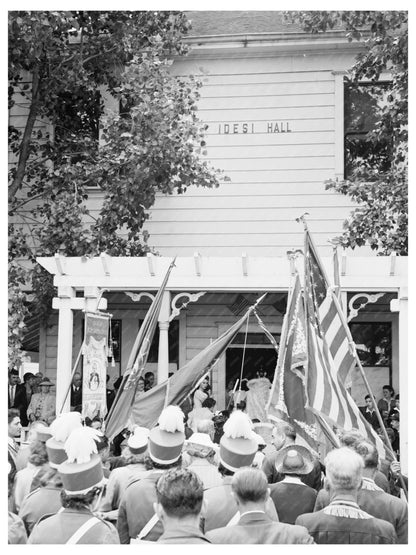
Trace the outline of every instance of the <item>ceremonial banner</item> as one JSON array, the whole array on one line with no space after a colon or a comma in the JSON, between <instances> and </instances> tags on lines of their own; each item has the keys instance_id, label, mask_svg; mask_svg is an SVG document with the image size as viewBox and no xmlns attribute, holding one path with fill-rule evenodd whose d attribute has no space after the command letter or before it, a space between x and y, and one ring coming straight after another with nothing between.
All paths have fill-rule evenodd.
<instances>
[{"instance_id":1,"label":"ceremonial banner","mask_svg":"<svg viewBox=\"0 0 416 555\"><path fill-rule=\"evenodd\" d=\"M284 331L281 338L278 361L268 404L266 408L268 418L273 421L282 419L287 421L295 427L296 431L308 444L311 448L317 451L317 439L314 415L306 407L306 380L307 352L305 329L305 315L300 280L297 273L295 283L289 299L285 318Z\"/></svg>"},{"instance_id":2,"label":"ceremonial banner","mask_svg":"<svg viewBox=\"0 0 416 555\"><path fill-rule=\"evenodd\" d=\"M262 296L254 306L250 307L244 316L217 339L211 343L191 360L171 376L167 381L154 387L143 395L140 396L134 404L131 416L131 420L138 425L150 428L156 424L159 416L164 407L171 404L180 405L188 394L194 390L202 376L207 373L226 349L233 339L236 334L247 320L256 305L263 299L265 295Z\"/></svg>"},{"instance_id":3,"label":"ceremonial banner","mask_svg":"<svg viewBox=\"0 0 416 555\"><path fill-rule=\"evenodd\" d=\"M83 355L83 376L82 399L82 416L92 418L97 416L103 419L107 411L106 404L106 384L109 320L109 316L86 313L85 318L85 329Z\"/></svg>"},{"instance_id":4,"label":"ceremonial banner","mask_svg":"<svg viewBox=\"0 0 416 555\"><path fill-rule=\"evenodd\" d=\"M323 415L337 427L347 430L358 429L362 435L376 445L381 458L391 458L391 452L384 444L378 435L367 422L353 399L346 389L345 382L351 367L355 362L353 348L349 343L349 337L339 303L334 292L330 287L308 231L306 231L305 242L305 255L306 259L305 270L305 305L307 309L307 333L308 355L307 390L308 406L318 415Z\"/></svg>"},{"instance_id":5,"label":"ceremonial banner","mask_svg":"<svg viewBox=\"0 0 416 555\"><path fill-rule=\"evenodd\" d=\"M129 420L135 396L138 379L143 373L147 360L153 336L155 331L162 302L163 294L171 271L174 265L175 259L171 262L161 285L150 307L140 328L127 364L122 383L119 389L106 420L106 434L110 440L125 428Z\"/></svg>"}]
</instances>

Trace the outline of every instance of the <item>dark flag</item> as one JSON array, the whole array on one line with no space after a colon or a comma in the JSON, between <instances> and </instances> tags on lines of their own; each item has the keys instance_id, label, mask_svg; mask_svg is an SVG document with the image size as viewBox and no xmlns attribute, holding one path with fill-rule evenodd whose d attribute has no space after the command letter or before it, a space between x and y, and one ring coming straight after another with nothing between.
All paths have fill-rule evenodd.
<instances>
[{"instance_id":1,"label":"dark flag","mask_svg":"<svg viewBox=\"0 0 416 555\"><path fill-rule=\"evenodd\" d=\"M345 321L341 314L341 308L334 292L330 287L308 231L306 231L305 252L305 302L307 309L307 336L308 354L307 391L308 407L319 416L323 416L338 428L349 430L353 428L358 429L362 435L377 446L380 457L385 459L391 456L388 449L363 416L355 402L345 387L345 381L355 357L349 343L349 335L345 328Z\"/></svg>"},{"instance_id":2,"label":"dark flag","mask_svg":"<svg viewBox=\"0 0 416 555\"><path fill-rule=\"evenodd\" d=\"M154 387L138 398L132 408L131 419L133 423L150 428L155 425L162 410L168 405L179 405L194 390L201 379L210 369L216 362L231 342L236 334L247 320L254 309L265 296L264 294L253 306L249 308L245 315L218 338L199 353L195 357L176 372L166 381Z\"/></svg>"},{"instance_id":3,"label":"dark flag","mask_svg":"<svg viewBox=\"0 0 416 555\"><path fill-rule=\"evenodd\" d=\"M317 452L317 441L315 421L314 415L306 408L306 381L307 349L305 330L305 320L304 303L299 276L296 274L295 283L288 304L283 327L276 370L266 411L269 419L276 421L280 419L286 420L294 426L297 432L309 445L313 449Z\"/></svg>"},{"instance_id":4,"label":"dark flag","mask_svg":"<svg viewBox=\"0 0 416 555\"><path fill-rule=\"evenodd\" d=\"M108 438L112 439L126 427L130 416L135 396L138 379L143 373L147 360L152 340L157 323L163 296L168 279L175 262L176 258L171 262L163 281L150 307L140 328L131 352L123 378L121 385L106 420L105 431Z\"/></svg>"}]
</instances>

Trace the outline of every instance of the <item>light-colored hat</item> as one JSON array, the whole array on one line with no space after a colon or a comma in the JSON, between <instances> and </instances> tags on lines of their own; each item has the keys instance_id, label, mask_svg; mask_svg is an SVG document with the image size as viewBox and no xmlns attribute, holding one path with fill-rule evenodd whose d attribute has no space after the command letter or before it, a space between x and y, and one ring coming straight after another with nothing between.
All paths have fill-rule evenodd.
<instances>
[{"instance_id":1,"label":"light-colored hat","mask_svg":"<svg viewBox=\"0 0 416 555\"><path fill-rule=\"evenodd\" d=\"M212 449L216 449L216 446L212 441L209 435L205 433L197 432L191 435L186 442L186 445L194 445L198 447L204 447Z\"/></svg>"},{"instance_id":2,"label":"light-colored hat","mask_svg":"<svg viewBox=\"0 0 416 555\"><path fill-rule=\"evenodd\" d=\"M258 444L253 431L251 422L248 416L241 411L237 410L232 413L227 421L224 425L224 433L220 441L220 449L219 456L221 464L229 470L235 472L240 468L247 466L251 466L258 448Z\"/></svg>"},{"instance_id":3,"label":"light-colored hat","mask_svg":"<svg viewBox=\"0 0 416 555\"><path fill-rule=\"evenodd\" d=\"M36 430L37 441L38 440L44 443L49 439L52 438L52 434L49 427L45 425L39 425L39 426Z\"/></svg>"},{"instance_id":4,"label":"light-colored hat","mask_svg":"<svg viewBox=\"0 0 416 555\"><path fill-rule=\"evenodd\" d=\"M46 449L48 454L49 464L52 468L57 468L59 464L60 464L68 458L65 449L65 443L71 432L75 429L82 427L81 416L80 412L69 412L60 414L51 424L48 430L53 436L46 441Z\"/></svg>"},{"instance_id":5,"label":"light-colored hat","mask_svg":"<svg viewBox=\"0 0 416 555\"><path fill-rule=\"evenodd\" d=\"M137 426L134 430L133 434L128 438L127 443L129 449L132 454L137 455L144 453L147 449L149 433L149 429L144 427Z\"/></svg>"},{"instance_id":6,"label":"light-colored hat","mask_svg":"<svg viewBox=\"0 0 416 555\"><path fill-rule=\"evenodd\" d=\"M266 445L267 444L264 438L259 434L254 432L254 437L257 442L258 446L262 445Z\"/></svg>"},{"instance_id":7,"label":"light-colored hat","mask_svg":"<svg viewBox=\"0 0 416 555\"><path fill-rule=\"evenodd\" d=\"M100 439L96 429L88 427L81 427L72 431L65 443L65 449L68 459L58 466L58 471L61 477L64 491L69 495L82 495L88 493L92 488L102 486L105 482L101 459L97 453L97 443Z\"/></svg>"},{"instance_id":8,"label":"light-colored hat","mask_svg":"<svg viewBox=\"0 0 416 555\"><path fill-rule=\"evenodd\" d=\"M275 463L276 471L282 474L292 474L305 475L310 473L313 468L313 458L310 452L306 447L295 444L287 446L278 451Z\"/></svg>"},{"instance_id":9,"label":"light-colored hat","mask_svg":"<svg viewBox=\"0 0 416 555\"><path fill-rule=\"evenodd\" d=\"M38 385L40 386L44 385L53 387L55 385L48 377L44 377Z\"/></svg>"},{"instance_id":10,"label":"light-colored hat","mask_svg":"<svg viewBox=\"0 0 416 555\"><path fill-rule=\"evenodd\" d=\"M184 429L184 415L181 409L177 406L170 405L163 410L158 421L158 425L150 431L148 441L148 450L150 458L156 463L165 465L175 463L180 457L185 438Z\"/></svg>"}]
</instances>

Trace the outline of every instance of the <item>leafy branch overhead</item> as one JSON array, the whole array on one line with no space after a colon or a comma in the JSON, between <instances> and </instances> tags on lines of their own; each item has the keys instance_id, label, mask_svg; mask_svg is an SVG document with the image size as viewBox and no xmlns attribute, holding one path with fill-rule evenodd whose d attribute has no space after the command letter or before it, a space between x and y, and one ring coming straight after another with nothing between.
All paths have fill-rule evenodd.
<instances>
[{"instance_id":1,"label":"leafy branch overhead","mask_svg":"<svg viewBox=\"0 0 416 555\"><path fill-rule=\"evenodd\" d=\"M9 107L13 115L9 129L9 150L15 161L9 172L9 231L11 264L20 268L19 275L34 292L34 304L38 314L47 317L54 291L49 276L35 266L23 265L20 260L53 255L58 251L68 256L94 255L104 251L112 255L142 255L150 250L146 234L142 228L157 193L185 193L189 186L217 187L223 176L203 159L206 127L196 117L201 81L196 77L177 77L169 70L174 56L186 55L187 48L182 39L190 29L190 24L183 12L128 11L9 11ZM10 271L10 288L17 286L17 272ZM21 300L11 293L11 310ZM109 101L114 109L108 110Z\"/></svg>"},{"instance_id":2,"label":"leafy branch overhead","mask_svg":"<svg viewBox=\"0 0 416 555\"><path fill-rule=\"evenodd\" d=\"M330 180L326 183L327 188L351 197L358 205L344 225L345 231L339 239L344 246L353 248L367 244L381 255L387 255L394 251L402 255L408 255L408 38L408 13L403 11L305 11L301 12L287 12L286 17L299 23L307 33L323 33L333 30L343 31L348 41L356 40L362 42L363 50L356 58L346 79L346 84L357 96L362 82L382 83L382 98L378 98L380 89L367 87L367 94L372 94L375 119L373 129L366 135L364 145L353 141L346 147L346 165L349 170L347 178L343 181Z\"/></svg>"}]
</instances>

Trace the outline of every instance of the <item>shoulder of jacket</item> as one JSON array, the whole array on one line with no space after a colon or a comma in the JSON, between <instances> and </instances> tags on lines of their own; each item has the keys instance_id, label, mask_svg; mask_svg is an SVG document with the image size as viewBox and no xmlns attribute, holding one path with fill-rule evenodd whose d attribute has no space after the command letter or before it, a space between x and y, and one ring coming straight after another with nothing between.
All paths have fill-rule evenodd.
<instances>
[{"instance_id":1,"label":"shoulder of jacket","mask_svg":"<svg viewBox=\"0 0 416 555\"><path fill-rule=\"evenodd\" d=\"M22 502L22 506L23 504L23 502L31 498L32 497L40 491L40 486L39 486L28 494L26 495L24 501Z\"/></svg>"}]
</instances>

